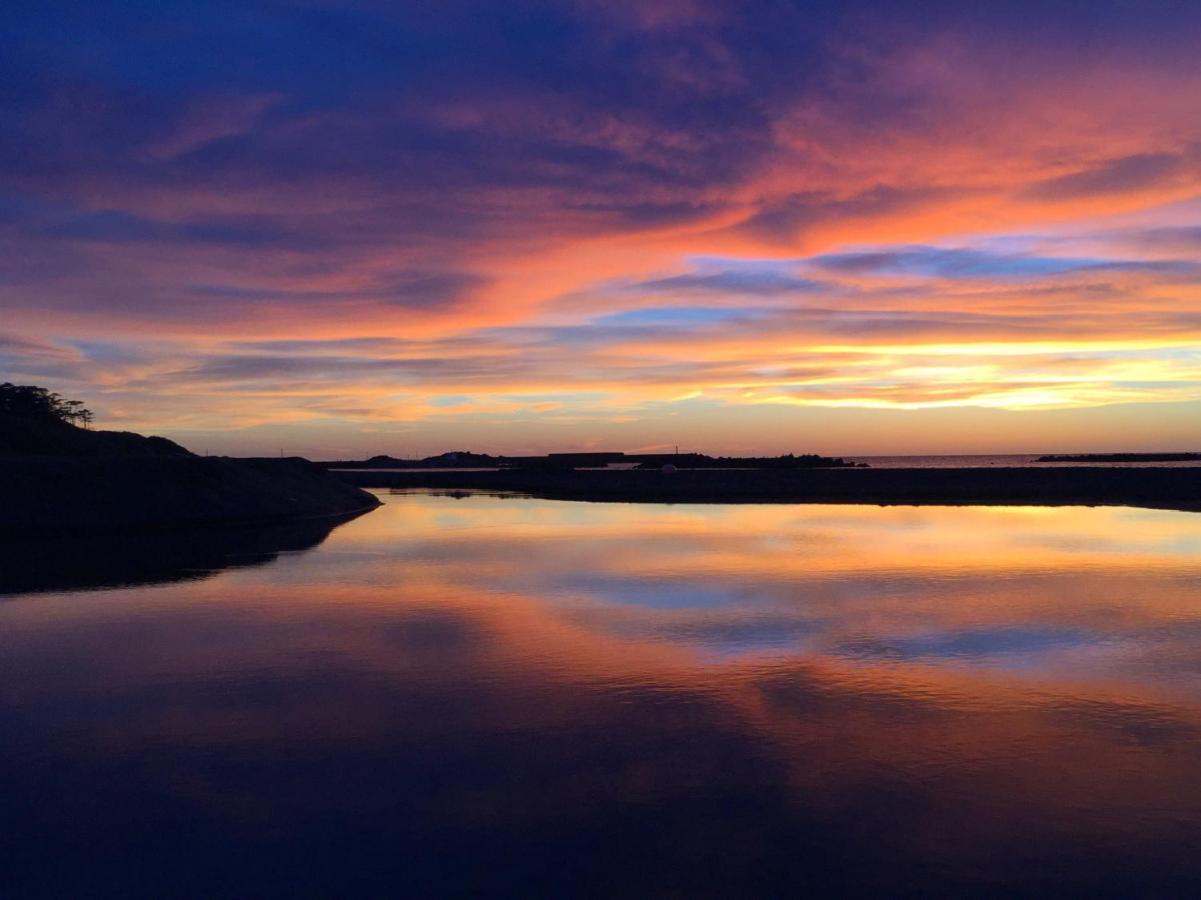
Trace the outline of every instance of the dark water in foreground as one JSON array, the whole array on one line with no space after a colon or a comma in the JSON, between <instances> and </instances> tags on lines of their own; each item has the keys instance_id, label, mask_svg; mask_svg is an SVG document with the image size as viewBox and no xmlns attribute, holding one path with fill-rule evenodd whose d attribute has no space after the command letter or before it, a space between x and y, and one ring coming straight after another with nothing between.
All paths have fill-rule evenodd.
<instances>
[{"instance_id":1,"label":"dark water in foreground","mask_svg":"<svg viewBox=\"0 0 1201 900\"><path fill-rule=\"evenodd\" d=\"M58 575L33 545L4 557L9 595L0 606L0 896L734 896L999 894L1193 896L1201 889L1201 514L1100 508L888 508L841 506L657 506L407 494L329 534L258 535L245 556L213 536L167 560L155 547L152 573L137 573L137 545L57 546L57 553L103 556L92 583L159 581L90 591L87 564Z\"/></svg>"}]
</instances>

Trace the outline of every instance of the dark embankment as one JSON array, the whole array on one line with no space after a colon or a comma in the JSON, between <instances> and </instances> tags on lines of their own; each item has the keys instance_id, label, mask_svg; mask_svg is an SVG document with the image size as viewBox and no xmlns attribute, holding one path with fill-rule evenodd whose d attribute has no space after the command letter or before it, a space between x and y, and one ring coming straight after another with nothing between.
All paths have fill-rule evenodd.
<instances>
[{"instance_id":1,"label":"dark embankment","mask_svg":"<svg viewBox=\"0 0 1201 900\"><path fill-rule=\"evenodd\" d=\"M302 459L242 460L188 456L167 458L114 457L33 457L0 459L0 534L57 534L274 521L293 517L346 515L378 505L376 497L332 476Z\"/></svg>"},{"instance_id":2,"label":"dark embankment","mask_svg":"<svg viewBox=\"0 0 1201 900\"><path fill-rule=\"evenodd\" d=\"M1201 468L1107 468L1092 467L1028 468L898 469L721 470L681 470L670 474L640 470L545 472L527 470L406 472L336 472L352 484L382 488L422 488L515 491L548 498L618 501L701 502L788 502L923 505L1121 505L1201 511Z\"/></svg>"},{"instance_id":3,"label":"dark embankment","mask_svg":"<svg viewBox=\"0 0 1201 900\"><path fill-rule=\"evenodd\" d=\"M98 533L136 529L243 523L263 523L297 517L346 515L379 505L374 496L301 459L239 459L199 457L165 439L118 432L92 432L61 422L39 422L0 416L0 535L11 536Z\"/></svg>"}]
</instances>

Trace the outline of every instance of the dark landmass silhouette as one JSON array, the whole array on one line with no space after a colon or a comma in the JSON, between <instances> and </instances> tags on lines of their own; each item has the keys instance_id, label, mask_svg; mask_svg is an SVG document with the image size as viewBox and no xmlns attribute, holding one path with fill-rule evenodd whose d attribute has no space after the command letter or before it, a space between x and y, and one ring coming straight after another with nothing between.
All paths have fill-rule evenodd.
<instances>
[{"instance_id":1,"label":"dark landmass silhouette","mask_svg":"<svg viewBox=\"0 0 1201 900\"><path fill-rule=\"evenodd\" d=\"M712 457L698 453L673 455L661 454L651 456L641 455L638 469L653 469L669 464L686 469L795 469L818 468L869 468L868 464L852 462L839 457L826 457L815 454L788 455L773 457Z\"/></svg>"},{"instance_id":2,"label":"dark landmass silhouette","mask_svg":"<svg viewBox=\"0 0 1201 900\"><path fill-rule=\"evenodd\" d=\"M1189 452L1176 452L1174 453L1095 453L1073 454L1051 454L1038 457L1036 461L1043 463L1136 463L1201 461L1201 453Z\"/></svg>"},{"instance_id":3,"label":"dark landmass silhouette","mask_svg":"<svg viewBox=\"0 0 1201 900\"><path fill-rule=\"evenodd\" d=\"M80 401L68 400L41 388L3 383L0 394L0 536L104 534L221 525L259 525L307 517L346 516L376 507L380 500L362 488L419 488L522 493L551 498L659 502L809 502L895 504L1124 505L1201 511L1201 468L1066 466L1062 467L869 469L865 464L811 454L770 457L714 457L699 453L647 454L597 451L504 457L458 450L414 461L382 455L365 460L312 463L301 458L242 459L197 456L166 438L87 429L93 417ZM1040 457L1039 462L1128 463L1197 460L1201 454L1083 454Z\"/></svg>"},{"instance_id":4,"label":"dark landmass silhouette","mask_svg":"<svg viewBox=\"0 0 1201 900\"><path fill-rule=\"evenodd\" d=\"M804 468L866 468L867 464L813 454L790 454L773 457L714 457L697 452L679 453L629 453L614 451L592 451L553 453L531 456L501 456L463 451L451 451L420 459L403 459L381 454L364 460L325 461L318 464L329 469L377 469L382 468L411 469L509 468L551 470L616 466L651 468L673 465L679 468L766 468L781 469Z\"/></svg>"},{"instance_id":5,"label":"dark landmass silhouette","mask_svg":"<svg viewBox=\"0 0 1201 900\"><path fill-rule=\"evenodd\" d=\"M303 459L239 459L197 456L169 440L123 432L90 431L61 420L0 414L0 535L79 534L199 525L263 523L298 517L346 515L378 506L379 499Z\"/></svg>"},{"instance_id":6,"label":"dark landmass silhouette","mask_svg":"<svg viewBox=\"0 0 1201 900\"><path fill-rule=\"evenodd\" d=\"M163 437L149 437L130 432L88 430L54 418L27 418L0 413L0 456L115 457L131 456L144 457L186 457L194 455L183 447Z\"/></svg>"},{"instance_id":7,"label":"dark landmass silhouette","mask_svg":"<svg viewBox=\"0 0 1201 900\"><path fill-rule=\"evenodd\" d=\"M503 469L488 471L439 470L411 471L340 471L335 474L358 486L378 488L422 488L517 493L546 498L630 502L736 502L841 503L898 505L1115 505L1195 511L1201 511L1201 467L1062 467L862 469L855 468L675 470L571 470Z\"/></svg>"}]
</instances>

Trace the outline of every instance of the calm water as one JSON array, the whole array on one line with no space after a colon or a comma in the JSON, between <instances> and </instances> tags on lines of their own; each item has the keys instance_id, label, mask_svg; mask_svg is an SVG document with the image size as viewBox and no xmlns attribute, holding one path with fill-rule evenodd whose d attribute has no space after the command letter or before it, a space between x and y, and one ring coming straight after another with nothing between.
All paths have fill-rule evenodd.
<instances>
[{"instance_id":1,"label":"calm water","mask_svg":"<svg viewBox=\"0 0 1201 900\"><path fill-rule=\"evenodd\" d=\"M737 896L998 894L1193 896L1201 889L1201 515L1115 508L918 508L597 504L416 493L385 495L387 506L323 534L327 526L136 544L113 542L7 548L0 614L0 896Z\"/></svg>"}]
</instances>

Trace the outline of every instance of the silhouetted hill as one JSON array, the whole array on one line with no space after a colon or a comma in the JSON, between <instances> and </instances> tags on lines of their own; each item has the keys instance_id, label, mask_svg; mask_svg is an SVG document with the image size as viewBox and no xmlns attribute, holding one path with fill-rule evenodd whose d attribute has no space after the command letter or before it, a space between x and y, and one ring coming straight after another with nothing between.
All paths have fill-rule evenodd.
<instances>
[{"instance_id":1,"label":"silhouetted hill","mask_svg":"<svg viewBox=\"0 0 1201 900\"><path fill-rule=\"evenodd\" d=\"M64 456L85 457L110 456L138 456L147 457L192 456L189 451L166 438L140 435L132 432L98 431L87 430L66 422L53 419L33 419L0 414L0 455Z\"/></svg>"},{"instance_id":2,"label":"silhouetted hill","mask_svg":"<svg viewBox=\"0 0 1201 900\"><path fill-rule=\"evenodd\" d=\"M0 533L14 535L53 533L97 533L115 530L276 521L296 517L344 515L369 509L380 503L375 496L345 482L303 459L243 459L199 457L167 439L124 432L90 431L59 421L0 415Z\"/></svg>"}]
</instances>

